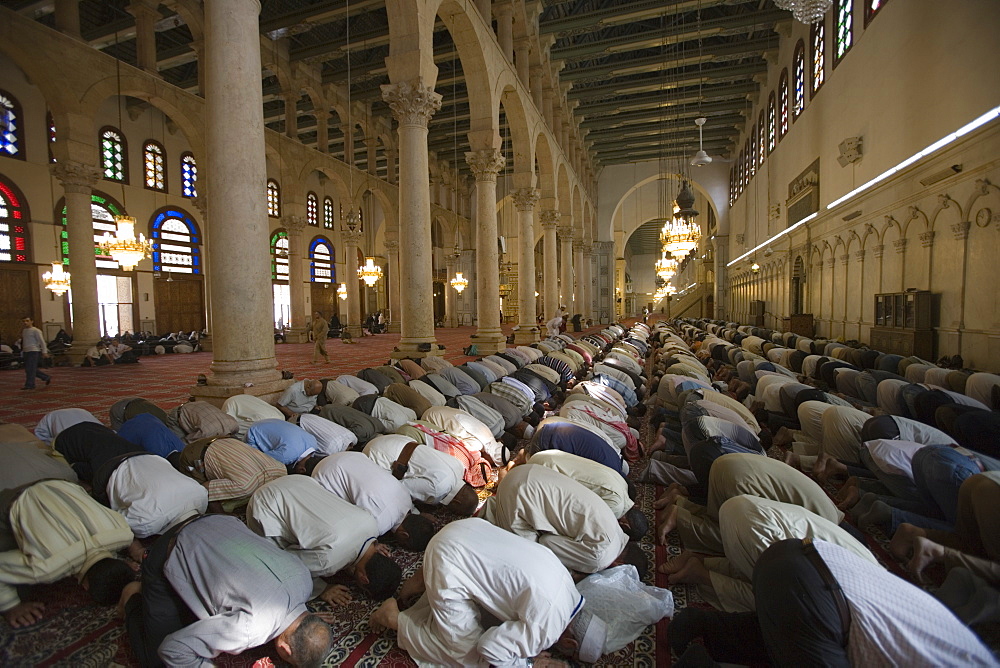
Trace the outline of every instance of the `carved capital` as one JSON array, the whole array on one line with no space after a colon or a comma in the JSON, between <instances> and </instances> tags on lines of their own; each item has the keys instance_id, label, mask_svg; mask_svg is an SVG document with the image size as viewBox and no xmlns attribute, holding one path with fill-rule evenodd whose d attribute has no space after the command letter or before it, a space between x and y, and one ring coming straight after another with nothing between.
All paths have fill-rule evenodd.
<instances>
[{"instance_id":1,"label":"carved capital","mask_svg":"<svg viewBox=\"0 0 1000 668\"><path fill-rule=\"evenodd\" d=\"M919 237L922 247L927 248L932 246L934 242L935 235L935 231L927 231L929 232L920 233Z\"/></svg>"},{"instance_id":2,"label":"carved capital","mask_svg":"<svg viewBox=\"0 0 1000 668\"><path fill-rule=\"evenodd\" d=\"M345 229L342 232L342 238L346 246L351 246L355 247L359 246L363 236L363 231L360 229L353 230Z\"/></svg>"},{"instance_id":3,"label":"carved capital","mask_svg":"<svg viewBox=\"0 0 1000 668\"><path fill-rule=\"evenodd\" d=\"M572 227L564 226L558 226L558 235L560 240L564 242L568 242L572 243L575 237L575 232Z\"/></svg>"},{"instance_id":4,"label":"carved capital","mask_svg":"<svg viewBox=\"0 0 1000 668\"><path fill-rule=\"evenodd\" d=\"M840 256L840 258L841 264L846 266L849 263L850 259L850 255L846 253Z\"/></svg>"},{"instance_id":5,"label":"carved capital","mask_svg":"<svg viewBox=\"0 0 1000 668\"><path fill-rule=\"evenodd\" d=\"M893 245L897 253L904 253L908 242L908 238L902 238L897 240L893 241Z\"/></svg>"},{"instance_id":6,"label":"carved capital","mask_svg":"<svg viewBox=\"0 0 1000 668\"><path fill-rule=\"evenodd\" d=\"M543 228L555 230L557 228L560 215L558 211L554 210L543 210L540 215L540 220Z\"/></svg>"},{"instance_id":7,"label":"carved capital","mask_svg":"<svg viewBox=\"0 0 1000 668\"><path fill-rule=\"evenodd\" d=\"M825 260L825 265L826 267L833 268L835 264L836 259L831 257Z\"/></svg>"},{"instance_id":8,"label":"carved capital","mask_svg":"<svg viewBox=\"0 0 1000 668\"><path fill-rule=\"evenodd\" d=\"M951 224L952 231L956 240L965 240L968 236L971 225L971 221L964 221L962 222Z\"/></svg>"},{"instance_id":9,"label":"carved capital","mask_svg":"<svg viewBox=\"0 0 1000 668\"><path fill-rule=\"evenodd\" d=\"M88 164L70 161L63 161L50 166L51 174L58 179L67 193L71 192L89 194L93 187L102 176L101 170Z\"/></svg>"},{"instance_id":10,"label":"carved capital","mask_svg":"<svg viewBox=\"0 0 1000 668\"><path fill-rule=\"evenodd\" d=\"M872 254L876 257L882 257L882 254L885 253L885 244L880 244L872 249Z\"/></svg>"},{"instance_id":11,"label":"carved capital","mask_svg":"<svg viewBox=\"0 0 1000 668\"><path fill-rule=\"evenodd\" d=\"M300 234L306 228L306 220L304 217L296 215L286 215L281 218L282 223L290 234Z\"/></svg>"},{"instance_id":12,"label":"carved capital","mask_svg":"<svg viewBox=\"0 0 1000 668\"><path fill-rule=\"evenodd\" d=\"M515 191L512 196L517 211L528 212L532 211L536 203L540 197L540 191L533 188L522 188Z\"/></svg>"},{"instance_id":13,"label":"carved capital","mask_svg":"<svg viewBox=\"0 0 1000 668\"><path fill-rule=\"evenodd\" d=\"M573 245L573 249L575 253L584 253L586 249L590 246L581 239L574 241Z\"/></svg>"},{"instance_id":14,"label":"carved capital","mask_svg":"<svg viewBox=\"0 0 1000 668\"><path fill-rule=\"evenodd\" d=\"M387 252L387 253L391 254L398 253L399 246L399 242L396 240L388 240L388 239L383 242Z\"/></svg>"},{"instance_id":15,"label":"carved capital","mask_svg":"<svg viewBox=\"0 0 1000 668\"><path fill-rule=\"evenodd\" d=\"M442 96L431 88L426 87L419 79L415 82L403 82L396 84L387 84L381 86L383 100L388 104L395 118L401 126L417 126L427 128L430 118L441 108Z\"/></svg>"},{"instance_id":16,"label":"carved capital","mask_svg":"<svg viewBox=\"0 0 1000 668\"><path fill-rule=\"evenodd\" d=\"M855 252L854 256L856 261L863 262L865 259L867 251L865 250L860 250Z\"/></svg>"},{"instance_id":17,"label":"carved capital","mask_svg":"<svg viewBox=\"0 0 1000 668\"><path fill-rule=\"evenodd\" d=\"M497 175L506 163L506 159L498 149L480 149L482 150L467 152L465 155L466 161L470 168L477 182L496 182Z\"/></svg>"},{"instance_id":18,"label":"carved capital","mask_svg":"<svg viewBox=\"0 0 1000 668\"><path fill-rule=\"evenodd\" d=\"M938 194L939 205L943 208L949 208L951 204L954 200L946 193Z\"/></svg>"}]
</instances>

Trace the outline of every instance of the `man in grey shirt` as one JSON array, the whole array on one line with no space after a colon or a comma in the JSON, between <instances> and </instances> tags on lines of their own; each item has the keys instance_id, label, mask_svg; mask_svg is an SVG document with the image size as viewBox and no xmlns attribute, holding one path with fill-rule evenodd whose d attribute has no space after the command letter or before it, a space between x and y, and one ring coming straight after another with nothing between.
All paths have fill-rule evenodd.
<instances>
[{"instance_id":1,"label":"man in grey shirt","mask_svg":"<svg viewBox=\"0 0 1000 668\"><path fill-rule=\"evenodd\" d=\"M208 666L221 653L236 654L274 639L278 656L296 666L319 666L329 651L332 635L329 626L316 615L308 612L305 603L311 596L312 580L308 570L300 560L250 531L237 517L207 514L173 528L154 542L142 564L142 582L128 585L122 596L127 633L141 665Z\"/></svg>"},{"instance_id":2,"label":"man in grey shirt","mask_svg":"<svg viewBox=\"0 0 1000 668\"><path fill-rule=\"evenodd\" d=\"M35 389L35 382L36 378L42 379L46 386L52 381L50 376L38 370L40 359L50 355L42 333L38 328L34 327L32 318L27 317L22 320L24 326L21 336L22 355L26 377L22 390L30 390Z\"/></svg>"}]
</instances>

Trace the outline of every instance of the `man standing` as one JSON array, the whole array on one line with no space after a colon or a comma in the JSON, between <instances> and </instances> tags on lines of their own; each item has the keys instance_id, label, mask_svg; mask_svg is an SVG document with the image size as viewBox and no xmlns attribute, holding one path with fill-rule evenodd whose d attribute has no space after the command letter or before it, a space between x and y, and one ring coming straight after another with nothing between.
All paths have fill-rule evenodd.
<instances>
[{"instance_id":1,"label":"man standing","mask_svg":"<svg viewBox=\"0 0 1000 668\"><path fill-rule=\"evenodd\" d=\"M35 389L35 381L36 377L42 380L47 387L51 381L51 377L38 369L41 357L49 358L49 351L41 331L33 325L33 319L25 316L22 321L24 326L21 335L21 343L25 374L25 383L21 390L30 390Z\"/></svg>"},{"instance_id":2,"label":"man standing","mask_svg":"<svg viewBox=\"0 0 1000 668\"><path fill-rule=\"evenodd\" d=\"M317 364L318 356L322 356L325 362L329 363L329 357L325 345L329 332L329 326L321 313L318 311L313 314L312 326L311 330L314 341L314 348L312 362Z\"/></svg>"}]
</instances>

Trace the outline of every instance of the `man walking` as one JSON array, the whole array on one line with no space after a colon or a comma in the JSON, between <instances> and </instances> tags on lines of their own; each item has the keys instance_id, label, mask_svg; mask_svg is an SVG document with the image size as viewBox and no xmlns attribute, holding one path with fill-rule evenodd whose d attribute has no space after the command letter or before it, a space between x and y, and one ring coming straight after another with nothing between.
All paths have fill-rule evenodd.
<instances>
[{"instance_id":1,"label":"man walking","mask_svg":"<svg viewBox=\"0 0 1000 668\"><path fill-rule=\"evenodd\" d=\"M319 356L322 356L325 362L329 364L329 357L325 346L329 331L329 326L321 313L317 311L313 315L312 326L311 330L314 341L314 348L312 362L317 363Z\"/></svg>"},{"instance_id":2,"label":"man walking","mask_svg":"<svg viewBox=\"0 0 1000 668\"><path fill-rule=\"evenodd\" d=\"M22 321L24 326L21 336L22 355L26 377L22 390L30 390L35 389L35 381L36 377L42 380L47 387L51 381L51 377L38 369L41 357L49 358L49 352L42 333L38 328L34 327L32 318L26 316Z\"/></svg>"}]
</instances>

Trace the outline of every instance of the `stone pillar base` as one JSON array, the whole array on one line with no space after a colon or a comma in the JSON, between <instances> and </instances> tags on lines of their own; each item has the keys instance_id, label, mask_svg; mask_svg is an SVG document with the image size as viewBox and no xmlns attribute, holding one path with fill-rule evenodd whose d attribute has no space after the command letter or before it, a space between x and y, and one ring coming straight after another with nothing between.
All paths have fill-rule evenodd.
<instances>
[{"instance_id":1,"label":"stone pillar base","mask_svg":"<svg viewBox=\"0 0 1000 668\"><path fill-rule=\"evenodd\" d=\"M514 340L514 344L519 345L529 345L537 342L540 340L539 333L539 329L536 325L529 328L521 328L513 332Z\"/></svg>"},{"instance_id":2,"label":"stone pillar base","mask_svg":"<svg viewBox=\"0 0 1000 668\"><path fill-rule=\"evenodd\" d=\"M471 343L476 345L481 355L488 355L500 352L506 349L506 337L502 333L496 334L475 334L470 336Z\"/></svg>"},{"instance_id":3,"label":"stone pillar base","mask_svg":"<svg viewBox=\"0 0 1000 668\"><path fill-rule=\"evenodd\" d=\"M287 343L305 343L309 342L309 332L304 328L297 328L293 327L285 330L285 335Z\"/></svg>"},{"instance_id":4,"label":"stone pillar base","mask_svg":"<svg viewBox=\"0 0 1000 668\"><path fill-rule=\"evenodd\" d=\"M390 322L387 326L387 333L401 333L401 324L398 322Z\"/></svg>"},{"instance_id":5,"label":"stone pillar base","mask_svg":"<svg viewBox=\"0 0 1000 668\"><path fill-rule=\"evenodd\" d=\"M274 404L285 390L295 380L280 380L254 384L248 387L244 385L197 385L191 388L190 393L193 400L209 402L216 406L221 408L227 399L232 396L247 394L259 397L269 403Z\"/></svg>"},{"instance_id":6,"label":"stone pillar base","mask_svg":"<svg viewBox=\"0 0 1000 668\"><path fill-rule=\"evenodd\" d=\"M98 340L84 340L74 339L73 344L64 354L71 362L73 366L80 366L86 356L86 351L97 344Z\"/></svg>"},{"instance_id":7,"label":"stone pillar base","mask_svg":"<svg viewBox=\"0 0 1000 668\"><path fill-rule=\"evenodd\" d=\"M444 346L434 343L430 343L430 349L426 350L421 349L422 345L418 342L410 342L404 343L402 342L394 348L390 355L391 359L402 359L406 358L421 359L425 357L438 356L443 356L446 352Z\"/></svg>"},{"instance_id":8,"label":"stone pillar base","mask_svg":"<svg viewBox=\"0 0 1000 668\"><path fill-rule=\"evenodd\" d=\"M199 344L202 352L213 352L212 339L211 335L208 335L200 337Z\"/></svg>"}]
</instances>

